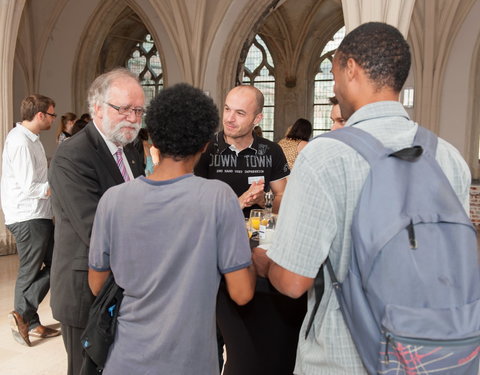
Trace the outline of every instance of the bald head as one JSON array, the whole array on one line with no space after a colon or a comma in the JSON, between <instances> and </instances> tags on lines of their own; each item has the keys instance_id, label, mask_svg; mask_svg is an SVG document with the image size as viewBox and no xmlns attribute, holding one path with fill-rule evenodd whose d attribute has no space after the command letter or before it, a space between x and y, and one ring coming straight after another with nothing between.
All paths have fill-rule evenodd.
<instances>
[{"instance_id":1,"label":"bald head","mask_svg":"<svg viewBox=\"0 0 480 375\"><path fill-rule=\"evenodd\" d=\"M260 90L252 86L243 85L233 88L226 96L223 114L223 126L224 134L228 143L234 145L241 150L252 143L253 137L252 132L254 127L262 120L263 116L262 112L264 101L263 95Z\"/></svg>"},{"instance_id":2,"label":"bald head","mask_svg":"<svg viewBox=\"0 0 480 375\"><path fill-rule=\"evenodd\" d=\"M253 86L249 85L241 85L235 87L231 90L227 96L231 93L237 93L241 95L254 95L255 99L256 106L256 110L255 114L257 114L262 113L264 104L264 98L263 94L260 90Z\"/></svg>"}]
</instances>

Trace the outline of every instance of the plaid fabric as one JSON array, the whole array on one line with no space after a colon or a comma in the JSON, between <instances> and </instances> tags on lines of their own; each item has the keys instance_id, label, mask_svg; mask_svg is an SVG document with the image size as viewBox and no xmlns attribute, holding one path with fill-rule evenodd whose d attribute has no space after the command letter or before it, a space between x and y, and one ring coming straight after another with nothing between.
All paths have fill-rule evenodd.
<instances>
[{"instance_id":1,"label":"plaid fabric","mask_svg":"<svg viewBox=\"0 0 480 375\"><path fill-rule=\"evenodd\" d=\"M311 141L297 158L283 197L273 245L267 255L278 264L290 271L313 279L329 253L337 276L341 282L345 277L350 259L351 236L350 229L354 210L362 187L369 171L369 164L355 151L337 140L317 138ZM305 328L315 301L313 289L309 291L308 311L299 338L295 374L304 375L366 374L342 316L327 273L325 279L325 291L309 335L305 340ZM399 102L379 102L364 106L351 116L346 126L354 125L372 134L386 146L395 150L410 146L418 126L411 121ZM445 141L439 139L436 157L468 213L468 195L471 178L467 165L457 150Z\"/></svg>"}]
</instances>

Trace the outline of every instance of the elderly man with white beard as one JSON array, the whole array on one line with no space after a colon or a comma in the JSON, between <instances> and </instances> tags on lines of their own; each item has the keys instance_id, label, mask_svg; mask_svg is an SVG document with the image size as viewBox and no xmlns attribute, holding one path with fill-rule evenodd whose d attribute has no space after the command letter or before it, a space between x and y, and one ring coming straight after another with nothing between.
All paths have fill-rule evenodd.
<instances>
[{"instance_id":1,"label":"elderly man with white beard","mask_svg":"<svg viewBox=\"0 0 480 375\"><path fill-rule=\"evenodd\" d=\"M86 127L66 142L61 144L52 160L49 175L49 180L52 191L52 201L55 220L55 243L51 274L51 304L53 315L61 324L62 334L68 358L68 375L76 375L80 373L82 365L82 350L80 338L87 321L89 309L94 299L88 285L88 262L90 238L94 218L99 200L107 189L143 174L143 165L137 151L130 144L136 137L141 125L141 120L144 113L144 93L136 76L125 69L115 69L96 78L89 89L88 98L89 109L93 119Z\"/></svg>"}]
</instances>

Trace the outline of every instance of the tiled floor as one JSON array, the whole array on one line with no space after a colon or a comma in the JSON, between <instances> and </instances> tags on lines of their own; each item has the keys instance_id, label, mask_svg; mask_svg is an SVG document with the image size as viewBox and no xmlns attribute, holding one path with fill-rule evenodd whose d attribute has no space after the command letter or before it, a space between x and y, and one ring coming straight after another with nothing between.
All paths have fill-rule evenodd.
<instances>
[{"instance_id":1,"label":"tiled floor","mask_svg":"<svg viewBox=\"0 0 480 375\"><path fill-rule=\"evenodd\" d=\"M48 339L43 339L31 338L32 346L30 347L24 346L16 342L12 336L7 315L13 308L13 296L14 286L18 264L18 257L16 255L0 256L0 375L66 375L66 354L61 336ZM42 324L55 328L59 328L59 323L52 318L51 310L49 304L49 294L40 306L39 313Z\"/></svg>"}]
</instances>

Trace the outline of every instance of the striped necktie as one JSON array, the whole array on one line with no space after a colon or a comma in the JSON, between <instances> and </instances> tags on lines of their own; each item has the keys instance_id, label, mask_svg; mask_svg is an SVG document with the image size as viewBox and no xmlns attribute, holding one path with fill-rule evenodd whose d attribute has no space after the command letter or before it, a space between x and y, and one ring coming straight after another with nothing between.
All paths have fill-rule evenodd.
<instances>
[{"instance_id":1,"label":"striped necktie","mask_svg":"<svg viewBox=\"0 0 480 375\"><path fill-rule=\"evenodd\" d=\"M126 169L123 159L122 152L123 154L122 148L118 148L115 154L116 161L120 171L125 181L129 181L130 179L130 177Z\"/></svg>"}]
</instances>

